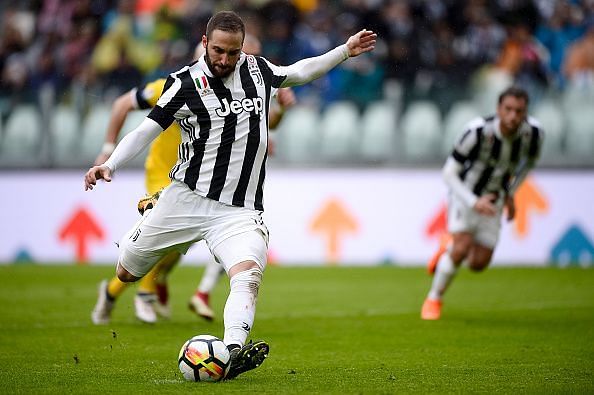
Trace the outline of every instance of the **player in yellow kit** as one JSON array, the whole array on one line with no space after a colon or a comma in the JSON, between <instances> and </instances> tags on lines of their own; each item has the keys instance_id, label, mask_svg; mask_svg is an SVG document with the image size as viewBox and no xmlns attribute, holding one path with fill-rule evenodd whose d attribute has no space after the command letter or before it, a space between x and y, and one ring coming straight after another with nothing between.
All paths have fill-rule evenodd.
<instances>
[{"instance_id":1,"label":"player in yellow kit","mask_svg":"<svg viewBox=\"0 0 594 395\"><path fill-rule=\"evenodd\" d=\"M154 323L157 319L157 314L169 318L170 312L168 301L166 279L170 269L180 260L180 253L172 252L161 260L139 283L137 293L134 299L136 317L143 322ZM103 163L112 153L127 115L131 111L141 109L148 109L153 108L162 93L166 79L159 79L134 89L122 95L114 102L105 142L102 151L94 163ZM157 137L151 145L145 164L145 184L148 195L153 195L168 185L170 181L168 174L177 161L177 148L181 141L180 128L175 122ZM100 283L98 301L92 313L92 322L98 325L108 323L116 300L129 285L114 276L109 282L105 280Z\"/></svg>"}]
</instances>

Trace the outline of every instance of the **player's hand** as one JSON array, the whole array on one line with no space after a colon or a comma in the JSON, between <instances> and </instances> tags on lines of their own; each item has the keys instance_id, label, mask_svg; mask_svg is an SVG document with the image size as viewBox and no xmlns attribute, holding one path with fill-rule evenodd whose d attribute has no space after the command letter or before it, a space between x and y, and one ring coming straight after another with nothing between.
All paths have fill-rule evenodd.
<instances>
[{"instance_id":1,"label":"player's hand","mask_svg":"<svg viewBox=\"0 0 594 395\"><path fill-rule=\"evenodd\" d=\"M478 199L473 208L480 214L488 216L493 216L496 214L496 210L495 203L498 197L494 194L490 193L482 196Z\"/></svg>"},{"instance_id":2,"label":"player's hand","mask_svg":"<svg viewBox=\"0 0 594 395\"><path fill-rule=\"evenodd\" d=\"M95 160L94 163L95 166L98 166L104 163L109 159L110 155L105 153L100 153Z\"/></svg>"},{"instance_id":3,"label":"player's hand","mask_svg":"<svg viewBox=\"0 0 594 395\"><path fill-rule=\"evenodd\" d=\"M349 38L346 43L349 52L349 56L352 57L357 56L363 53L368 52L374 49L377 39L377 34L371 31L364 29Z\"/></svg>"},{"instance_id":4,"label":"player's hand","mask_svg":"<svg viewBox=\"0 0 594 395\"><path fill-rule=\"evenodd\" d=\"M507 219L508 221L512 221L515 217L516 211L514 198L509 196L505 198L505 206L507 213Z\"/></svg>"},{"instance_id":5,"label":"player's hand","mask_svg":"<svg viewBox=\"0 0 594 395\"><path fill-rule=\"evenodd\" d=\"M277 93L277 100L280 106L284 109L285 109L292 107L295 103L296 105L296 97L292 89L290 88L280 88Z\"/></svg>"},{"instance_id":6,"label":"player's hand","mask_svg":"<svg viewBox=\"0 0 594 395\"><path fill-rule=\"evenodd\" d=\"M104 165L96 166L91 167L85 175L84 180L85 178L85 191L93 189L99 179L103 179L107 182L111 182L111 171L108 167Z\"/></svg>"}]
</instances>

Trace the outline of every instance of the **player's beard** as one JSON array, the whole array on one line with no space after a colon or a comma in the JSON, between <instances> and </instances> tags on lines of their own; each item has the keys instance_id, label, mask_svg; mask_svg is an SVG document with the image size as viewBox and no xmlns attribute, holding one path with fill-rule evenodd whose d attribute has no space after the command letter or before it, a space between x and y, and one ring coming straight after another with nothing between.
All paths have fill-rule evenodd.
<instances>
[{"instance_id":1,"label":"player's beard","mask_svg":"<svg viewBox=\"0 0 594 395\"><path fill-rule=\"evenodd\" d=\"M205 61L208 67L214 76L220 78L224 78L228 76L234 71L234 67L230 66L225 67L219 66L215 66L211 60L208 53L208 49L205 53Z\"/></svg>"},{"instance_id":2,"label":"player's beard","mask_svg":"<svg viewBox=\"0 0 594 395\"><path fill-rule=\"evenodd\" d=\"M504 122L503 125L506 129L507 131L506 135L509 136L513 136L516 134L523 122L523 120L519 122L507 121L509 122Z\"/></svg>"}]
</instances>

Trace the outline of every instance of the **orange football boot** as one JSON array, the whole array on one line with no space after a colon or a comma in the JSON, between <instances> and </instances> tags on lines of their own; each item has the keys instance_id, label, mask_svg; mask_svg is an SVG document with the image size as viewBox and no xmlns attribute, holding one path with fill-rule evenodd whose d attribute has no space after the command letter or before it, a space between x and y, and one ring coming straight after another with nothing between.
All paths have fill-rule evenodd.
<instances>
[{"instance_id":1,"label":"orange football boot","mask_svg":"<svg viewBox=\"0 0 594 395\"><path fill-rule=\"evenodd\" d=\"M424 320L439 320L441 315L442 302L440 300L436 300L428 298L426 298L423 304L421 314L421 318Z\"/></svg>"}]
</instances>

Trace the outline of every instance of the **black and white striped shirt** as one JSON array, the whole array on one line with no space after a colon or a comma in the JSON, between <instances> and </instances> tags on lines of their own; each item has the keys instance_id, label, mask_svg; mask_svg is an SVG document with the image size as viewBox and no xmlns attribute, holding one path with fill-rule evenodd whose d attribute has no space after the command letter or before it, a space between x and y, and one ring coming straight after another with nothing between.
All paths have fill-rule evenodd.
<instances>
[{"instance_id":1,"label":"black and white striped shirt","mask_svg":"<svg viewBox=\"0 0 594 395\"><path fill-rule=\"evenodd\" d=\"M477 118L469 123L465 131L456 142L451 157L463 166L459 176L465 186L476 196L492 193L502 196L512 192L524 178L526 172L533 167L539 156L544 134L538 122L530 116L523 122L514 136L510 138L506 138L501 135L499 127L499 118L494 116L485 118Z\"/></svg>"},{"instance_id":2,"label":"black and white striped shirt","mask_svg":"<svg viewBox=\"0 0 594 395\"><path fill-rule=\"evenodd\" d=\"M170 173L170 178L183 182L199 195L231 205L263 210L263 189L268 140L268 115L271 99L287 76L283 74L284 68L273 65L263 58L242 53L233 73L224 79L213 77L203 57L196 62L170 75L158 103L148 116L165 130L175 119L182 129L182 141L178 149L178 160Z\"/></svg>"}]
</instances>

